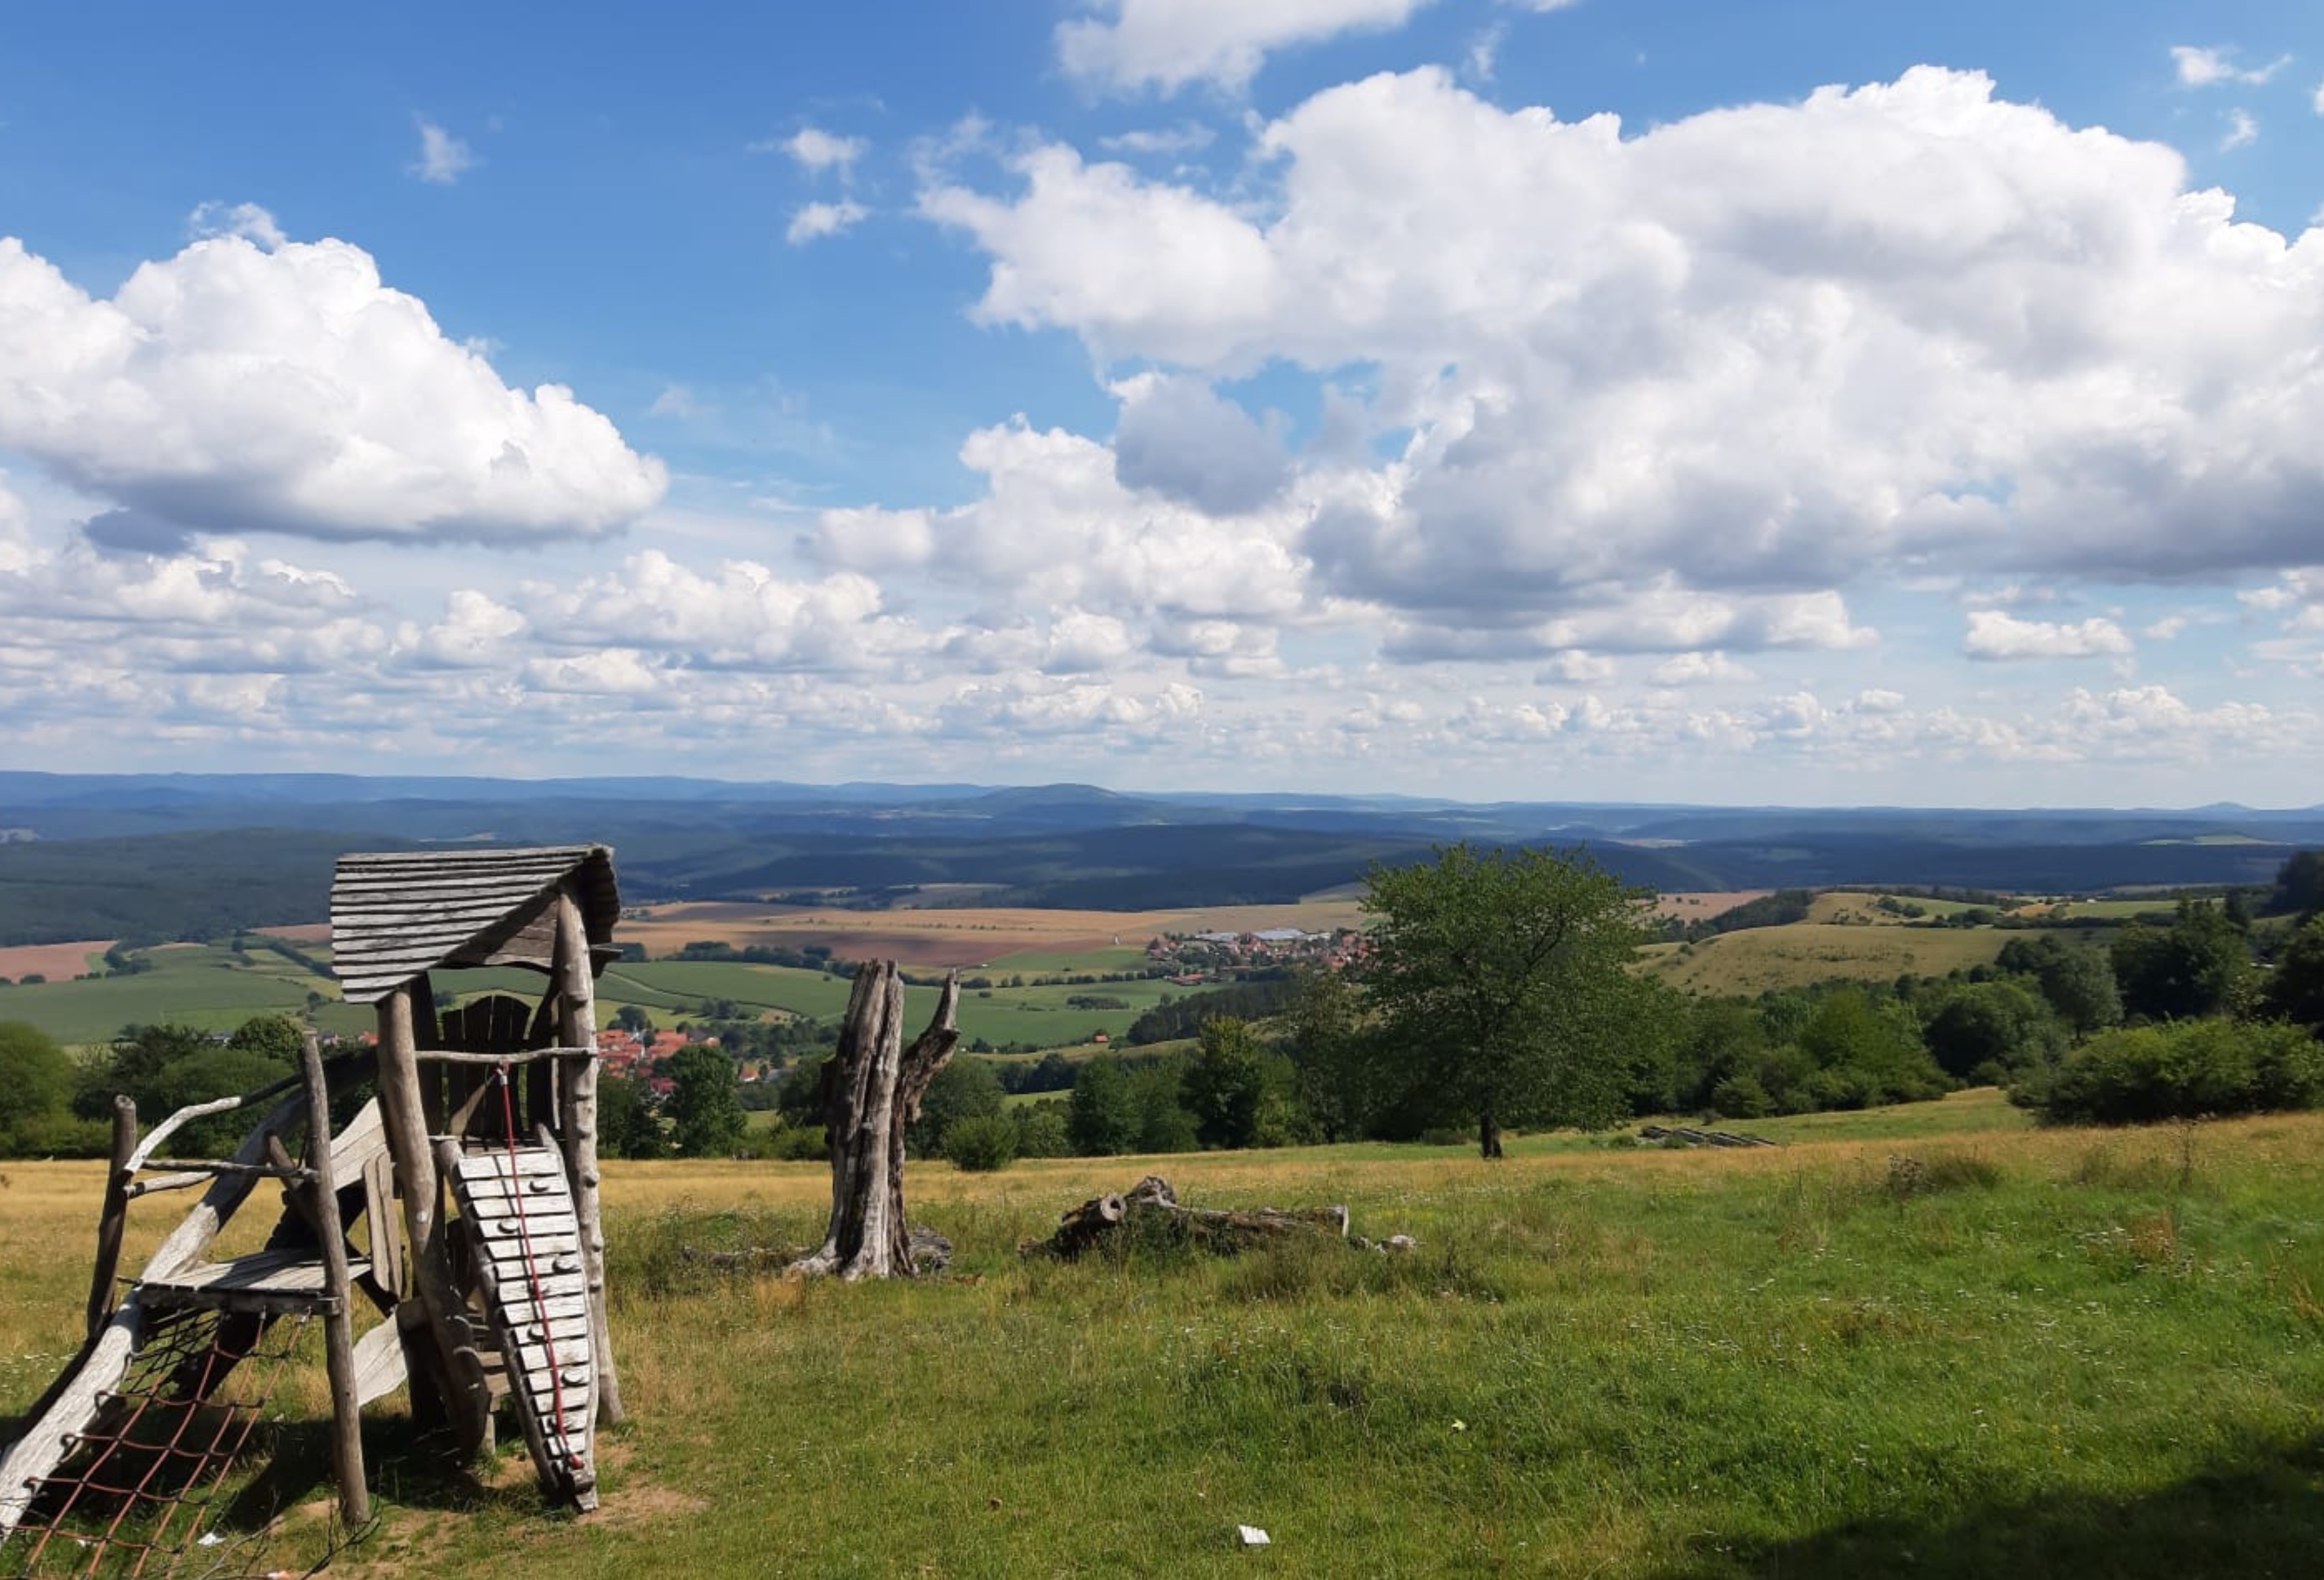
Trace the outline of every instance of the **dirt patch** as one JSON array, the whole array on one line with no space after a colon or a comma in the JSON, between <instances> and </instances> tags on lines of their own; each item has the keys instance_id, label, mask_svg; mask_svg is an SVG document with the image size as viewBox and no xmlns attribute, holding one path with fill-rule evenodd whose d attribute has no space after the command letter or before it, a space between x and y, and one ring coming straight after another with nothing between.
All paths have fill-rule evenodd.
<instances>
[{"instance_id":1,"label":"dirt patch","mask_svg":"<svg viewBox=\"0 0 2324 1580\"><path fill-rule=\"evenodd\" d=\"M97 940L51 944L0 947L0 976L19 982L27 975L39 974L52 982L69 980L92 972L93 958L101 958L115 941Z\"/></svg>"},{"instance_id":2,"label":"dirt patch","mask_svg":"<svg viewBox=\"0 0 2324 1580\"><path fill-rule=\"evenodd\" d=\"M314 923L254 928L249 931L298 943L329 943L332 926L327 921Z\"/></svg>"}]
</instances>

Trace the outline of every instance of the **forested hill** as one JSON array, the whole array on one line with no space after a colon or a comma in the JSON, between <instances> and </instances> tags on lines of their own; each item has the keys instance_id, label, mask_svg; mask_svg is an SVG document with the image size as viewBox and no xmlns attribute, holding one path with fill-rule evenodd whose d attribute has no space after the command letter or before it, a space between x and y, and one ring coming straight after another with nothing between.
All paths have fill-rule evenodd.
<instances>
[{"instance_id":1,"label":"forested hill","mask_svg":"<svg viewBox=\"0 0 2324 1580\"><path fill-rule=\"evenodd\" d=\"M1540 803L1474 804L1394 797L1131 795L1078 785L1028 787L752 785L678 779L520 781L324 776L62 776L0 772L0 944L117 937L149 942L323 916L332 860L341 850L439 844L611 843L619 850L625 894L635 900L752 898L789 890L977 884L979 903L1131 910L1203 904L1283 901L1358 881L1373 863L1416 859L1441 843L1582 845L1628 881L1671 891L1877 884L2087 893L2120 886L2264 883L2293 849L2324 842L2324 808L2277 813L2222 806L2187 812L1723 808Z\"/></svg>"}]
</instances>

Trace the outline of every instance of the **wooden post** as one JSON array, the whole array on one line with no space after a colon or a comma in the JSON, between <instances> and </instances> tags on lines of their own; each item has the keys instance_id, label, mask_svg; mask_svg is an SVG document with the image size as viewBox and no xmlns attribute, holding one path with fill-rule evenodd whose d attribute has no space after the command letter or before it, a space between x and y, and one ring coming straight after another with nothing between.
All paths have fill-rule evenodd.
<instances>
[{"instance_id":1,"label":"wooden post","mask_svg":"<svg viewBox=\"0 0 2324 1580\"><path fill-rule=\"evenodd\" d=\"M133 1099L124 1094L115 1096L110 1166L102 1203L97 1254L87 1312L87 1336L92 1343L106 1324L115 1306L114 1287L118 1269L137 1134L136 1107Z\"/></svg>"},{"instance_id":2,"label":"wooden post","mask_svg":"<svg viewBox=\"0 0 2324 1580\"><path fill-rule=\"evenodd\" d=\"M435 1010L431 978L423 971L407 988L414 1048L441 1049L447 1045ZM420 1094L420 1107L426 1131L431 1135L444 1132L447 1112L445 1087L448 1072L432 1065L416 1068Z\"/></svg>"},{"instance_id":3,"label":"wooden post","mask_svg":"<svg viewBox=\"0 0 2324 1580\"><path fill-rule=\"evenodd\" d=\"M402 1198L404 1224L412 1274L434 1342L429 1372L438 1382L465 1457L480 1452L489 1423L489 1401L468 1386L456 1358L461 1347L473 1347L462 1301L455 1286L442 1219L439 1180L424 1115L414 1025L415 983L408 983L388 993L379 1003L378 1081L383 1116ZM415 1397L416 1416L424 1402Z\"/></svg>"},{"instance_id":4,"label":"wooden post","mask_svg":"<svg viewBox=\"0 0 2324 1580\"><path fill-rule=\"evenodd\" d=\"M353 1293L332 1158L332 1137L327 1091L318 1039L310 1031L305 1038L302 1059L309 1112L309 1165L315 1174L310 1189L315 1225L321 1245L326 1292L332 1298L324 1313L326 1353L334 1418L333 1458L342 1516L351 1530L367 1523L370 1514L356 1389L351 1307Z\"/></svg>"},{"instance_id":5,"label":"wooden post","mask_svg":"<svg viewBox=\"0 0 2324 1580\"><path fill-rule=\"evenodd\" d=\"M559 1044L590 1050L589 1057L574 1059L558 1075L561 1141L573 1196L590 1302L600 1424L615 1425L624 1419L610 1337L597 1140L597 1062L593 970L584 918L569 878L556 901L556 929L552 975L560 1002Z\"/></svg>"}]
</instances>

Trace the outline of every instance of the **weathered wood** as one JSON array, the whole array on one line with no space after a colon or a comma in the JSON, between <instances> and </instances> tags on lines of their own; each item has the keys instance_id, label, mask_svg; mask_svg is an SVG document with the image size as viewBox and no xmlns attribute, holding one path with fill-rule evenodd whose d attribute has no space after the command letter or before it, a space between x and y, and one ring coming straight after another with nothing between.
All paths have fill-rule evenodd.
<instances>
[{"instance_id":1,"label":"weathered wood","mask_svg":"<svg viewBox=\"0 0 2324 1580\"><path fill-rule=\"evenodd\" d=\"M136 1107L133 1099L124 1094L115 1096L110 1163L101 1207L97 1254L86 1313L87 1337L92 1342L103 1329L115 1304L115 1284L118 1271L131 1180L131 1166L137 1142Z\"/></svg>"},{"instance_id":2,"label":"weathered wood","mask_svg":"<svg viewBox=\"0 0 2324 1580\"><path fill-rule=\"evenodd\" d=\"M1638 1134L1642 1140L1667 1143L1674 1141L1682 1144L1731 1148L1774 1147L1782 1144L1772 1140L1742 1133L1683 1126L1669 1127L1650 1124L1641 1127Z\"/></svg>"},{"instance_id":3,"label":"weathered wood","mask_svg":"<svg viewBox=\"0 0 2324 1580\"><path fill-rule=\"evenodd\" d=\"M574 882L568 879L557 902L553 990L560 1000L558 1039L562 1045L588 1050L593 1057L563 1067L560 1073L561 1139L595 1317L595 1382L599 1421L613 1426L624 1419L615 1362L611 1345L597 1145L598 1099L594 973L585 913Z\"/></svg>"},{"instance_id":4,"label":"weathered wood","mask_svg":"<svg viewBox=\"0 0 2324 1580\"><path fill-rule=\"evenodd\" d=\"M76 1435L96 1416L121 1380L135 1350L143 1311L134 1291L112 1312L104 1327L84 1350L76 1366L66 1373L27 1423L21 1436L0 1455L0 1543L5 1543L29 1510L41 1487L68 1456Z\"/></svg>"},{"instance_id":5,"label":"weathered wood","mask_svg":"<svg viewBox=\"0 0 2324 1580\"><path fill-rule=\"evenodd\" d=\"M597 1318L591 1284L574 1253L569 1267L560 1266L551 1248L580 1245L576 1217L553 1137L542 1134L537 1149L477 1150L456 1156L447 1141L440 1156L471 1239L484 1309L501 1360L500 1380L517 1399L521 1426L544 1486L586 1510L595 1506L593 1422L598 1407L595 1371ZM476 1190L518 1186L513 1195L479 1199Z\"/></svg>"},{"instance_id":6,"label":"weathered wood","mask_svg":"<svg viewBox=\"0 0 2324 1580\"><path fill-rule=\"evenodd\" d=\"M335 1300L324 1314L327 1371L333 1401L333 1461L342 1517L352 1529L369 1520L350 1305L352 1282L333 1171L333 1146L327 1094L318 1039L309 1032L303 1041L302 1070L309 1106L309 1159L314 1182L305 1193L311 1203L320 1245L325 1286Z\"/></svg>"},{"instance_id":7,"label":"weathered wood","mask_svg":"<svg viewBox=\"0 0 2324 1580\"><path fill-rule=\"evenodd\" d=\"M431 967L489 960L544 969L550 965L551 930L540 924L544 902L569 882L577 887L594 938L608 937L620 907L609 852L600 846L346 855L338 861L333 889L333 967L349 1003L371 1003Z\"/></svg>"},{"instance_id":8,"label":"weathered wood","mask_svg":"<svg viewBox=\"0 0 2324 1580\"><path fill-rule=\"evenodd\" d=\"M865 1277L912 1276L914 1265L903 1197L907 1130L918 1118L925 1092L959 1043L956 1021L959 988L957 972L948 978L932 1022L908 1049L902 1043L904 986L894 960L864 962L856 973L836 1052L825 1067L823 1099L832 1176L833 1207L825 1243L817 1252L793 1263L791 1271L801 1275L836 1274L846 1281Z\"/></svg>"},{"instance_id":9,"label":"weathered wood","mask_svg":"<svg viewBox=\"0 0 2324 1580\"><path fill-rule=\"evenodd\" d=\"M456 1360L458 1350L472 1344L465 1301L456 1289L442 1222L440 1183L421 1106L413 1014L414 987L409 983L388 994L379 1004L379 1092L402 1201L402 1216L412 1283L418 1291L430 1338L430 1380L452 1424L464 1458L481 1452L489 1426L489 1399L469 1385Z\"/></svg>"},{"instance_id":10,"label":"weathered wood","mask_svg":"<svg viewBox=\"0 0 2324 1580\"><path fill-rule=\"evenodd\" d=\"M355 1396L357 1408L386 1396L406 1383L406 1367L395 1322L392 1318L369 1328L355 1344L354 1351Z\"/></svg>"},{"instance_id":11,"label":"weathered wood","mask_svg":"<svg viewBox=\"0 0 2324 1580\"><path fill-rule=\"evenodd\" d=\"M403 1254L402 1228L396 1208L392 1156L383 1150L364 1161L362 1176L374 1276L382 1289L398 1302L412 1295L409 1270Z\"/></svg>"},{"instance_id":12,"label":"weathered wood","mask_svg":"<svg viewBox=\"0 0 2324 1580\"><path fill-rule=\"evenodd\" d=\"M423 1049L417 1052L414 1057L422 1063L493 1068L502 1065L523 1066L541 1060L557 1059L577 1061L596 1058L596 1051L593 1048L558 1046L534 1050L518 1050L504 1054L479 1052L453 1049Z\"/></svg>"},{"instance_id":13,"label":"weathered wood","mask_svg":"<svg viewBox=\"0 0 2324 1580\"><path fill-rule=\"evenodd\" d=\"M1221 1254L1231 1254L1257 1245L1289 1237L1321 1236L1348 1239L1349 1217L1347 1208L1220 1209L1195 1208L1180 1203L1167 1180L1149 1175L1126 1194L1097 1197L1063 1214L1056 1232L1047 1241L1028 1242L1019 1248L1026 1254L1075 1259L1121 1233L1157 1233Z\"/></svg>"}]
</instances>

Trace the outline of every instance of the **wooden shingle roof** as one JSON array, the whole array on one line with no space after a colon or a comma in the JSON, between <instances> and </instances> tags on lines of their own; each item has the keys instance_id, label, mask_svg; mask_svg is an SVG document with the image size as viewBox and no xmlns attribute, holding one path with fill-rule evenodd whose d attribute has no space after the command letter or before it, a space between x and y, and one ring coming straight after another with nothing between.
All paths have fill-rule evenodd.
<instances>
[{"instance_id":1,"label":"wooden shingle roof","mask_svg":"<svg viewBox=\"0 0 2324 1580\"><path fill-rule=\"evenodd\" d=\"M337 865L331 904L333 965L347 1003L374 1003L420 973L443 966L524 965L548 970L553 960L555 896L568 877L574 880L595 964L614 951L610 939L621 905L609 848L593 845L534 849L347 854Z\"/></svg>"}]
</instances>

